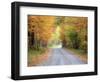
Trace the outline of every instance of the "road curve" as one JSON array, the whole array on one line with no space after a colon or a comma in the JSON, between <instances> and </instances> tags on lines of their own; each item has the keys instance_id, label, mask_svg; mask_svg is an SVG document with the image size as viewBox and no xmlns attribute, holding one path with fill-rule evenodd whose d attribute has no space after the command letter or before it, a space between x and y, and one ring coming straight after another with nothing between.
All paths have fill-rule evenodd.
<instances>
[{"instance_id":1,"label":"road curve","mask_svg":"<svg viewBox=\"0 0 100 82\"><path fill-rule=\"evenodd\" d=\"M79 59L79 58L74 55L70 53L66 50L62 48L52 48L50 54L49 58L47 60L37 66L47 66L60 65L66 65L79 64L86 64Z\"/></svg>"}]
</instances>

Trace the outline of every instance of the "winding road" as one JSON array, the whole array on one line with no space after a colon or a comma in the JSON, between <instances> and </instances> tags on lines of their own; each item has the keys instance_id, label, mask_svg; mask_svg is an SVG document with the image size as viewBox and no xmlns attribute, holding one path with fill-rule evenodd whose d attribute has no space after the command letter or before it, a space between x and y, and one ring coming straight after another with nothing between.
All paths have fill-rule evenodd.
<instances>
[{"instance_id":1,"label":"winding road","mask_svg":"<svg viewBox=\"0 0 100 82\"><path fill-rule=\"evenodd\" d=\"M68 51L62 48L52 48L50 54L49 52L50 55L48 59L44 62L38 65L41 66L46 66L59 65L65 65L78 64L86 64L83 62L77 57Z\"/></svg>"}]
</instances>

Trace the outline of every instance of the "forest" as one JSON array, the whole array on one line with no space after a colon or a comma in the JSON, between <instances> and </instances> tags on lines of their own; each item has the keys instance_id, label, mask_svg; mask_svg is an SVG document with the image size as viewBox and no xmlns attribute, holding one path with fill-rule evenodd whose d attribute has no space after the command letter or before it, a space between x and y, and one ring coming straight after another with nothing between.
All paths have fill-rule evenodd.
<instances>
[{"instance_id":1,"label":"forest","mask_svg":"<svg viewBox=\"0 0 100 82\"><path fill-rule=\"evenodd\" d=\"M77 51L79 51L82 55L84 52L86 56L87 54L87 46L88 41L87 36L88 22L88 18L86 17L82 17L66 16L40 16L28 15L28 55L29 59L28 64L32 65L34 64L29 64L35 61L35 60L37 56L38 59L37 62L45 60L45 59L49 57L47 56L46 56L51 50L49 49L58 48L62 48ZM44 55L45 53L45 56L46 57L42 57ZM40 57L42 58L39 58L38 57L38 56Z\"/></svg>"}]
</instances>

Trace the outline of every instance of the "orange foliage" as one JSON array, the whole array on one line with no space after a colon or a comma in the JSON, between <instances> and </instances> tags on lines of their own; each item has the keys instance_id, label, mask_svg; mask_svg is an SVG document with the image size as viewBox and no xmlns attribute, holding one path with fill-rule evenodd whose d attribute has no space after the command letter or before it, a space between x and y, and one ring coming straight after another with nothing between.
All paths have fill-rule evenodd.
<instances>
[{"instance_id":1,"label":"orange foliage","mask_svg":"<svg viewBox=\"0 0 100 82\"><path fill-rule=\"evenodd\" d=\"M29 15L28 18L28 30L30 33L34 33L34 34L36 38L34 39L40 40L46 42L48 42L49 38L50 39L54 25L55 21L55 17L53 16L37 16ZM33 35L33 37L34 37L34 36Z\"/></svg>"}]
</instances>

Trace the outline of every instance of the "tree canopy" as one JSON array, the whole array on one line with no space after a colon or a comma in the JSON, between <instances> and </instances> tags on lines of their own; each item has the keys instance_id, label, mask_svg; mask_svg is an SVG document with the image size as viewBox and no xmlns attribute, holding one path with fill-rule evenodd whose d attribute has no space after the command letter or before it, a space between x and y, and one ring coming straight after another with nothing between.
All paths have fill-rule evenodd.
<instances>
[{"instance_id":1,"label":"tree canopy","mask_svg":"<svg viewBox=\"0 0 100 82\"><path fill-rule=\"evenodd\" d=\"M86 17L80 17L64 16L40 16L28 15L28 43L29 47L34 47L34 49L40 49L42 47L47 47L48 43L51 41L52 44L54 39L56 43L57 42L61 41L62 42L62 46L64 47L68 47L77 49L81 49L85 51L86 53L87 51L87 30L88 24L87 26L88 20L88 18Z\"/></svg>"}]
</instances>

